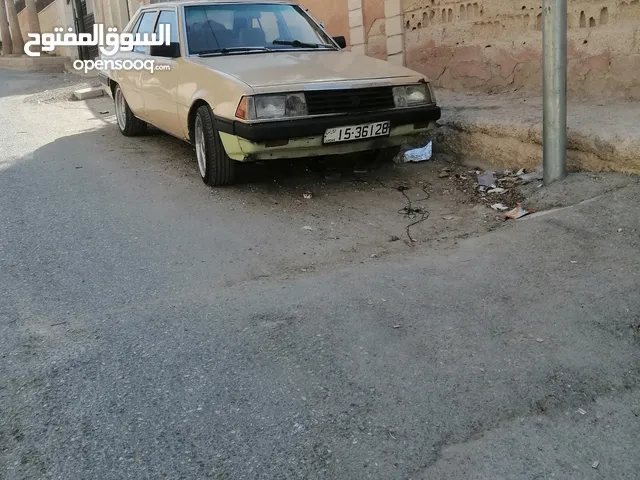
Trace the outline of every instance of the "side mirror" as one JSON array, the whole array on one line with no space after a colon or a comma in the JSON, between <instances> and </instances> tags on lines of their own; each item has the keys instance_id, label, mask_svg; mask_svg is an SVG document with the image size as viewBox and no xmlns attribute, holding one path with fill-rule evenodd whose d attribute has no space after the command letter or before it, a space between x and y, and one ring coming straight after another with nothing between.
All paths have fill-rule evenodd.
<instances>
[{"instance_id":1,"label":"side mirror","mask_svg":"<svg viewBox=\"0 0 640 480\"><path fill-rule=\"evenodd\" d=\"M150 46L149 53L152 56L171 58L175 58L180 57L180 44L176 42L173 42L168 45L164 44L160 45L154 45Z\"/></svg>"},{"instance_id":2,"label":"side mirror","mask_svg":"<svg viewBox=\"0 0 640 480\"><path fill-rule=\"evenodd\" d=\"M337 45L342 49L346 48L347 47L346 40L344 36L334 36L332 38Z\"/></svg>"}]
</instances>

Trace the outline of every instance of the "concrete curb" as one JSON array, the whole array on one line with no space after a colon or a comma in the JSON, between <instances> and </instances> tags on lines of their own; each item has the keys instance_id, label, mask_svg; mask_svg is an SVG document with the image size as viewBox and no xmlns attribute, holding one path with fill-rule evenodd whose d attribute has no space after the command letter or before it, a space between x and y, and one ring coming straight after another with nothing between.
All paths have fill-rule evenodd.
<instances>
[{"instance_id":1,"label":"concrete curb","mask_svg":"<svg viewBox=\"0 0 640 480\"><path fill-rule=\"evenodd\" d=\"M525 103L520 99L491 96L480 99L467 95L460 103L460 98L451 98L449 106L443 101L443 117L435 134L434 152L463 157L483 165L501 168L520 167L533 169L542 162L542 127L541 110L535 100ZM640 174L640 134L634 125L638 125L640 105L629 103L618 105L590 105L581 104L569 112L568 145L567 167L572 171L609 171Z\"/></svg>"}]
</instances>

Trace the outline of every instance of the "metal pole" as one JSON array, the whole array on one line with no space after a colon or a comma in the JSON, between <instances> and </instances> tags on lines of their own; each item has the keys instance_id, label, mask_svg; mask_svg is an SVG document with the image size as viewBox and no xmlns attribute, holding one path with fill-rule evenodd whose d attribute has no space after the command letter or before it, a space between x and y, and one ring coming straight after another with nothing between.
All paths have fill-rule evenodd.
<instances>
[{"instance_id":1,"label":"metal pole","mask_svg":"<svg viewBox=\"0 0 640 480\"><path fill-rule=\"evenodd\" d=\"M567 143L566 130L567 115L566 110L567 52L567 0L543 0L543 152L544 184L547 185L566 176L566 147Z\"/></svg>"}]
</instances>

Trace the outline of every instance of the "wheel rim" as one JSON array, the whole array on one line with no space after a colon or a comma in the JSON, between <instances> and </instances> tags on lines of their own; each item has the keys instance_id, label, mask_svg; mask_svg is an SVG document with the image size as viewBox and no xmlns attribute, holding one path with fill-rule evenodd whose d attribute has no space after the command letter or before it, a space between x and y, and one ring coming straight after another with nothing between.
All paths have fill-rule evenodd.
<instances>
[{"instance_id":1,"label":"wheel rim","mask_svg":"<svg viewBox=\"0 0 640 480\"><path fill-rule=\"evenodd\" d=\"M206 164L205 143L203 127L201 118L198 115L195 122L195 143L196 153L199 169L202 177L204 178L206 175Z\"/></svg>"},{"instance_id":2,"label":"wheel rim","mask_svg":"<svg viewBox=\"0 0 640 480\"><path fill-rule=\"evenodd\" d=\"M126 102L120 88L119 87L116 91L115 105L117 121L120 128L123 131L126 127Z\"/></svg>"}]
</instances>

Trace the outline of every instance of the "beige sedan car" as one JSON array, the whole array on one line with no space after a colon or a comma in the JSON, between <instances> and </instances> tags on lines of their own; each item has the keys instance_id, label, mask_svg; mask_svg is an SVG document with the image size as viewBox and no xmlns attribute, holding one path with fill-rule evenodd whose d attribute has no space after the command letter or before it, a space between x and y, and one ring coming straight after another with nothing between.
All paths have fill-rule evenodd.
<instances>
[{"instance_id":1,"label":"beige sedan car","mask_svg":"<svg viewBox=\"0 0 640 480\"><path fill-rule=\"evenodd\" d=\"M145 70L111 70L101 74L101 79L114 99L118 126L125 136L144 133L148 124L194 144L201 178L210 186L233 183L236 162L342 154L366 151L392 157L407 137L434 127L441 114L428 80L417 72L345 50L345 37L330 37L316 20L297 4L286 1L215 0L211 1L155 3L141 8L124 30L131 33L152 33L169 24L171 43L148 47L136 46L133 52L116 54L121 58L152 60L161 67L152 72Z\"/></svg>"}]
</instances>

